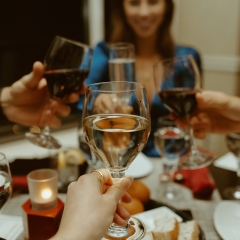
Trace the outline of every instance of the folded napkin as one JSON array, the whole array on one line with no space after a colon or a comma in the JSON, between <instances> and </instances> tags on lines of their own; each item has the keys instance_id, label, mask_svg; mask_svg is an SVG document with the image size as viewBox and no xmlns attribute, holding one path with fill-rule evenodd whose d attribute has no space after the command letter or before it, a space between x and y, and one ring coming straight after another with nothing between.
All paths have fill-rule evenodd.
<instances>
[{"instance_id":1,"label":"folded napkin","mask_svg":"<svg viewBox=\"0 0 240 240\"><path fill-rule=\"evenodd\" d=\"M181 169L177 172L175 172L174 176L174 180L176 175L176 174L181 173L183 177L182 181L173 180L187 187L192 190L192 192L195 198L201 199L208 200L210 199L212 194L215 187L216 186L214 182L211 178L208 167L203 167L205 168L195 169Z\"/></svg>"}]
</instances>

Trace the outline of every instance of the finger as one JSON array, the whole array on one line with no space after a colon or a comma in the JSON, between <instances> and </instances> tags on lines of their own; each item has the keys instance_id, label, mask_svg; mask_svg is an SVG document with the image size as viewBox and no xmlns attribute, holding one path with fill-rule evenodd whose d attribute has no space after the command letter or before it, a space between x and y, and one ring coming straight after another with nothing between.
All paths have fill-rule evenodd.
<instances>
[{"instance_id":1,"label":"finger","mask_svg":"<svg viewBox=\"0 0 240 240\"><path fill-rule=\"evenodd\" d=\"M131 196L127 191L123 196L121 200L123 200L121 201L125 203L129 203L132 201L132 197Z\"/></svg>"},{"instance_id":2,"label":"finger","mask_svg":"<svg viewBox=\"0 0 240 240\"><path fill-rule=\"evenodd\" d=\"M77 102L79 98L79 93L72 93L68 96L67 101L67 102L72 103Z\"/></svg>"},{"instance_id":3,"label":"finger","mask_svg":"<svg viewBox=\"0 0 240 240\"><path fill-rule=\"evenodd\" d=\"M131 185L133 181L133 178L131 177L127 177L122 179L121 179L117 181L115 180L113 185L110 187L106 193L106 194L118 203L119 201L129 188Z\"/></svg>"},{"instance_id":4,"label":"finger","mask_svg":"<svg viewBox=\"0 0 240 240\"><path fill-rule=\"evenodd\" d=\"M111 185L113 184L111 176L108 170L106 169L98 169L98 170L94 170L90 173L93 174L97 177L98 181L102 184L100 185ZM102 175L98 172L99 170L102 173Z\"/></svg>"},{"instance_id":5,"label":"finger","mask_svg":"<svg viewBox=\"0 0 240 240\"><path fill-rule=\"evenodd\" d=\"M49 127L53 128L57 128L61 126L61 120L54 114L53 114L51 110L48 110L46 113L46 117L47 115L45 122L44 122L39 125L44 126L47 124L49 125Z\"/></svg>"},{"instance_id":6,"label":"finger","mask_svg":"<svg viewBox=\"0 0 240 240\"><path fill-rule=\"evenodd\" d=\"M23 84L28 88L35 88L37 87L39 82L43 77L44 71L44 67L42 63L38 61L33 64L33 68L32 72L24 76L22 79Z\"/></svg>"},{"instance_id":7,"label":"finger","mask_svg":"<svg viewBox=\"0 0 240 240\"><path fill-rule=\"evenodd\" d=\"M118 225L121 226L126 226L126 224L127 224L125 220L123 219L115 212L114 215L113 222Z\"/></svg>"},{"instance_id":8,"label":"finger","mask_svg":"<svg viewBox=\"0 0 240 240\"><path fill-rule=\"evenodd\" d=\"M51 109L53 114L60 116L68 116L70 114L71 110L71 108L67 105L58 101L52 101L51 104Z\"/></svg>"},{"instance_id":9,"label":"finger","mask_svg":"<svg viewBox=\"0 0 240 240\"><path fill-rule=\"evenodd\" d=\"M130 213L119 203L117 205L116 212L122 219L127 220L131 217Z\"/></svg>"}]
</instances>

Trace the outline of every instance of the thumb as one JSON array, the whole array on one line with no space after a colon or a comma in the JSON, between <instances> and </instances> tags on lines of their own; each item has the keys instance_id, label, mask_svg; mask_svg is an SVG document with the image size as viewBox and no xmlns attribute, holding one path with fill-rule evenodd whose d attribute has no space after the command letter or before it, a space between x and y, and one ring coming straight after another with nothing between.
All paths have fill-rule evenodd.
<instances>
[{"instance_id":1,"label":"thumb","mask_svg":"<svg viewBox=\"0 0 240 240\"><path fill-rule=\"evenodd\" d=\"M22 78L23 84L28 88L35 88L37 87L39 82L43 77L44 71L44 67L42 63L38 61L33 64L33 68L32 72L26 75Z\"/></svg>"},{"instance_id":2,"label":"thumb","mask_svg":"<svg viewBox=\"0 0 240 240\"><path fill-rule=\"evenodd\" d=\"M116 203L118 203L122 197L124 195L131 185L133 181L133 178L131 177L126 177L122 179L113 179L113 185L109 188L105 194L107 194L109 197L113 198Z\"/></svg>"}]
</instances>

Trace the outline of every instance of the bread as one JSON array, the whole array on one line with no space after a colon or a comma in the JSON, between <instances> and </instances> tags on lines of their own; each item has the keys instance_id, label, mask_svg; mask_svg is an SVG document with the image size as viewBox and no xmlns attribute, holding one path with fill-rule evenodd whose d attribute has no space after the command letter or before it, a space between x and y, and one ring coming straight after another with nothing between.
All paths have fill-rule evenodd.
<instances>
[{"instance_id":1,"label":"bread","mask_svg":"<svg viewBox=\"0 0 240 240\"><path fill-rule=\"evenodd\" d=\"M179 224L179 233L178 240L198 240L199 238L199 228L197 222L194 220L190 220L192 221L183 222Z\"/></svg>"},{"instance_id":2,"label":"bread","mask_svg":"<svg viewBox=\"0 0 240 240\"><path fill-rule=\"evenodd\" d=\"M179 228L179 224L175 218L159 218L155 220L155 227L152 231L152 233L154 240L177 240L178 238Z\"/></svg>"},{"instance_id":3,"label":"bread","mask_svg":"<svg viewBox=\"0 0 240 240\"><path fill-rule=\"evenodd\" d=\"M152 232L147 232L143 238L142 240L154 240L153 235L152 237Z\"/></svg>"}]
</instances>

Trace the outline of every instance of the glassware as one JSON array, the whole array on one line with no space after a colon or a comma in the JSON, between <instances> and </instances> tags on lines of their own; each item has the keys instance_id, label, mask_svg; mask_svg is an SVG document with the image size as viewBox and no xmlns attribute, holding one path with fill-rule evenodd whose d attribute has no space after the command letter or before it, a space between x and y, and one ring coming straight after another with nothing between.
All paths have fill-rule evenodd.
<instances>
[{"instance_id":1,"label":"glassware","mask_svg":"<svg viewBox=\"0 0 240 240\"><path fill-rule=\"evenodd\" d=\"M12 179L10 170L8 161L3 153L0 153L0 212L4 205L9 199L11 197L12 191Z\"/></svg>"},{"instance_id":2,"label":"glassware","mask_svg":"<svg viewBox=\"0 0 240 240\"><path fill-rule=\"evenodd\" d=\"M135 80L135 54L134 45L130 43L126 42L117 42L119 43L110 44L109 47L109 62L108 60L109 66L109 70L110 80L113 81L121 81L134 82Z\"/></svg>"},{"instance_id":3,"label":"glassware","mask_svg":"<svg viewBox=\"0 0 240 240\"><path fill-rule=\"evenodd\" d=\"M197 102L195 98L196 93L201 91L202 87L202 82L198 67L192 55L187 55L169 59L164 60L154 66L154 76L156 88L159 97L162 102L169 110L173 112L179 117L186 118L189 124L188 129L187 127L189 137L191 144L191 149L185 156L181 157L180 162L181 167L184 168L194 169L203 167L211 164L214 159L215 158L206 151L200 151L195 144L193 135L193 131L188 120L195 110L197 105Z\"/></svg>"},{"instance_id":4,"label":"glassware","mask_svg":"<svg viewBox=\"0 0 240 240\"><path fill-rule=\"evenodd\" d=\"M83 130L85 135L85 139L91 150L103 163L110 172L112 178L124 178L126 170L135 158L143 149L147 142L150 131L150 117L145 86L139 83L133 82L116 81L112 82L93 84L88 86L85 95L83 115ZM109 228L106 234L106 239L122 239L123 237L130 236L128 239L141 239L145 234L145 228L142 222L133 217L127 222L126 227L120 227L113 223ZM122 96L129 100L129 102L121 102Z\"/></svg>"},{"instance_id":5,"label":"glassware","mask_svg":"<svg viewBox=\"0 0 240 240\"><path fill-rule=\"evenodd\" d=\"M175 122L166 117L159 118L159 127L154 134L154 144L156 149L162 157L161 158L163 162L164 175L168 176L167 180L161 183L161 187L160 198L164 200L174 200L180 196L178 189L174 186L173 180L174 172L177 170L180 157L186 153L187 149L188 143L185 138L185 132L181 129L176 126Z\"/></svg>"},{"instance_id":6,"label":"glassware","mask_svg":"<svg viewBox=\"0 0 240 240\"><path fill-rule=\"evenodd\" d=\"M236 186L227 188L223 191L223 195L228 199L235 200L240 200L240 133L231 133L226 136L226 142L229 150L236 156L238 164L237 174L238 180L238 182Z\"/></svg>"},{"instance_id":7,"label":"glassware","mask_svg":"<svg viewBox=\"0 0 240 240\"><path fill-rule=\"evenodd\" d=\"M45 71L44 76L46 78L48 89L52 99L63 101L67 97L73 92L78 92L83 83L87 77L90 69L93 51L90 47L86 45L79 42L68 39L58 36L56 36L53 40L49 48L44 60ZM26 139L36 145L46 148L52 149L61 147L61 144L50 133L49 126L45 126L43 130L39 133L34 131L36 128L31 128L31 131L25 134ZM39 131L38 126L37 129Z\"/></svg>"}]
</instances>

